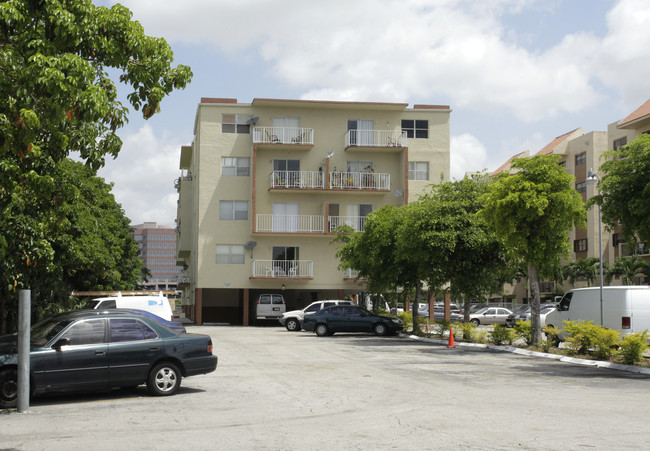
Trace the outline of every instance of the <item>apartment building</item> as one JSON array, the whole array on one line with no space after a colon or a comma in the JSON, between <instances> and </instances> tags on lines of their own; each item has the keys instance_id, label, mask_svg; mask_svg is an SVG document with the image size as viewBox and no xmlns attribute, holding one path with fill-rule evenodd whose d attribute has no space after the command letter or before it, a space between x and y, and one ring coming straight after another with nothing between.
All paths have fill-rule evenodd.
<instances>
[{"instance_id":1,"label":"apartment building","mask_svg":"<svg viewBox=\"0 0 650 451\"><path fill-rule=\"evenodd\" d=\"M176 264L176 231L173 227L159 225L155 222L146 222L142 224L133 225L131 234L137 242L140 253L139 255L145 268L149 270L150 276L146 281L142 281L138 284L145 290L161 290L165 291L176 290L180 273L180 269Z\"/></svg>"},{"instance_id":2,"label":"apartment building","mask_svg":"<svg viewBox=\"0 0 650 451\"><path fill-rule=\"evenodd\" d=\"M604 151L619 149L636 138L639 134L650 133L650 99L625 118L609 125L607 131L594 131L584 134L584 128L580 127L555 138L533 155L554 154L561 155L560 164L575 177L575 188L582 196L585 201L598 193L596 185L587 181L589 168L599 175ZM630 255L634 253L641 254L650 262L648 249L629 249L626 243L620 238L617 230L610 231L603 223L601 231L599 231L598 207L592 207L588 212L586 229L576 228L569 232L569 241L573 247L568 260L573 261L590 257L600 257L600 236L602 230L602 246L603 262L612 265L617 257ZM520 302L528 297L527 285L525 280L513 285L506 285L501 297L507 300L516 300ZM552 299L554 295L561 293L570 288L569 284L559 287L552 281L540 281L540 293L543 298ZM525 151L512 157L491 174L496 175L511 168L512 159L530 157L530 151ZM614 278L610 285L621 285L620 279ZM578 281L576 287L586 286L586 282ZM642 283L648 281L639 279Z\"/></svg>"},{"instance_id":3,"label":"apartment building","mask_svg":"<svg viewBox=\"0 0 650 451\"><path fill-rule=\"evenodd\" d=\"M449 180L449 122L451 110L447 105L409 105L401 103L343 102L270 99L255 99L249 103L240 103L235 99L202 98L196 112L193 143L181 148L178 211L177 264L183 266L179 287L183 290L182 302L186 315L198 323L219 322L248 325L254 320L256 300L262 293L282 293L287 303L287 309L298 308L318 299L339 298L361 292L364 288L351 271L339 269L332 232L343 223L363 232L367 214L385 205L399 206L414 200L432 183Z\"/></svg>"}]
</instances>

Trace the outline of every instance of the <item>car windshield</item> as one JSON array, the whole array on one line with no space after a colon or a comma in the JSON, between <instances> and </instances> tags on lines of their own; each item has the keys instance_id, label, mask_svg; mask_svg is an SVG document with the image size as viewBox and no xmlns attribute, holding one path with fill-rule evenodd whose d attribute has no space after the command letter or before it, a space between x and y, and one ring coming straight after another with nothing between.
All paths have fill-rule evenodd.
<instances>
[{"instance_id":1,"label":"car windshield","mask_svg":"<svg viewBox=\"0 0 650 451\"><path fill-rule=\"evenodd\" d=\"M30 330L31 339L30 340L32 345L37 346L43 346L73 321L71 320L65 320L63 321L52 318L36 323Z\"/></svg>"}]
</instances>

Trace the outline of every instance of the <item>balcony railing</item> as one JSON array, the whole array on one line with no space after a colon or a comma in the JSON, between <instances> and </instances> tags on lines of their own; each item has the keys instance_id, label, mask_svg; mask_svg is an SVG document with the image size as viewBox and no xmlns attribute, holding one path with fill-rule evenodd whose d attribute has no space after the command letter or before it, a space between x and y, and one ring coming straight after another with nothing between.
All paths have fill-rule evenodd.
<instances>
[{"instance_id":1,"label":"balcony railing","mask_svg":"<svg viewBox=\"0 0 650 451\"><path fill-rule=\"evenodd\" d=\"M370 190L390 190L390 173L378 173L366 172L362 173L356 172L330 172L330 184L332 189L347 189Z\"/></svg>"},{"instance_id":2,"label":"balcony railing","mask_svg":"<svg viewBox=\"0 0 650 451\"><path fill-rule=\"evenodd\" d=\"M362 232L365 230L365 226L366 216L329 216L329 233L333 232L336 228L342 225L346 225L352 227L355 232Z\"/></svg>"},{"instance_id":3,"label":"balcony railing","mask_svg":"<svg viewBox=\"0 0 650 451\"><path fill-rule=\"evenodd\" d=\"M253 143L270 144L314 144L314 130L310 128L278 127L255 127L253 130Z\"/></svg>"},{"instance_id":4,"label":"balcony railing","mask_svg":"<svg viewBox=\"0 0 650 451\"><path fill-rule=\"evenodd\" d=\"M257 214L256 218L257 232L279 232L302 233L324 233L324 217L315 215L284 215L262 214Z\"/></svg>"},{"instance_id":5,"label":"balcony railing","mask_svg":"<svg viewBox=\"0 0 650 451\"><path fill-rule=\"evenodd\" d=\"M324 188L324 173L317 171L273 171L270 176L270 188L300 188L311 189Z\"/></svg>"},{"instance_id":6,"label":"balcony railing","mask_svg":"<svg viewBox=\"0 0 650 451\"><path fill-rule=\"evenodd\" d=\"M407 147L407 131L383 130L347 130L345 137L345 143L346 147L356 146L361 147Z\"/></svg>"},{"instance_id":7,"label":"balcony railing","mask_svg":"<svg viewBox=\"0 0 650 451\"><path fill-rule=\"evenodd\" d=\"M355 279L357 278L359 274L357 270L354 270L350 268L346 268L344 278L347 279Z\"/></svg>"},{"instance_id":8,"label":"balcony railing","mask_svg":"<svg viewBox=\"0 0 650 451\"><path fill-rule=\"evenodd\" d=\"M270 278L313 278L313 261L303 260L254 260L252 263L252 273L253 277Z\"/></svg>"}]
</instances>

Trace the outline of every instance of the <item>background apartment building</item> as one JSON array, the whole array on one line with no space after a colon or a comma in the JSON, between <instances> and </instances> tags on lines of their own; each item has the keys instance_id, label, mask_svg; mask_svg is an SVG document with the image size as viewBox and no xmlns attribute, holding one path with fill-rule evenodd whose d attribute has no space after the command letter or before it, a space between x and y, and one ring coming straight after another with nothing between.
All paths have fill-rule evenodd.
<instances>
[{"instance_id":1,"label":"background apartment building","mask_svg":"<svg viewBox=\"0 0 650 451\"><path fill-rule=\"evenodd\" d=\"M339 298L362 291L363 287L351 272L339 269L332 231L343 223L363 232L366 215L385 205L399 206L414 200L430 184L449 180L449 106L384 103L255 99L250 103L239 103L234 99L203 98L197 109L192 146L182 147L180 161L177 263L184 268L179 286L183 290L182 301L186 314L197 322L223 322L246 325L252 322L257 298L261 293L283 293L289 309L298 308L318 299Z\"/></svg>"},{"instance_id":2,"label":"background apartment building","mask_svg":"<svg viewBox=\"0 0 650 451\"><path fill-rule=\"evenodd\" d=\"M598 193L597 185L587 182L589 168L599 175L604 152L613 149L619 149L636 138L639 134L650 133L650 100L649 100L624 119L610 124L607 131L593 131L585 134L582 127L576 129L555 138L534 155L556 154L561 156L560 164L565 168L567 172L575 177L575 188L586 201ZM600 258L600 238L598 208L594 206L588 212L586 229L576 228L568 233L572 249L568 262L593 257ZM649 261L648 249L629 249L619 236L617 230L609 230L602 224L602 244L603 262L612 265L617 257L630 255L634 253L641 254ZM525 279L513 285L506 284L500 297L493 299L522 302L528 298L527 284ZM558 287L554 281L540 281L540 296L549 300L567 290L572 287L567 283ZM510 168L513 159L530 157L530 152L526 151L512 157L491 175L496 175ZM610 285L621 285L620 278L614 278ZM586 281L578 281L575 286L580 287L586 286ZM639 278L638 283L647 283L647 280Z\"/></svg>"},{"instance_id":3,"label":"background apartment building","mask_svg":"<svg viewBox=\"0 0 650 451\"><path fill-rule=\"evenodd\" d=\"M180 268L176 264L176 232L174 228L166 226L159 225L155 222L144 222L146 223L132 226L133 230L131 234L137 242L140 253L139 255L144 265L150 272L150 277L145 281L139 283L143 290L161 290L165 291L177 289Z\"/></svg>"}]
</instances>

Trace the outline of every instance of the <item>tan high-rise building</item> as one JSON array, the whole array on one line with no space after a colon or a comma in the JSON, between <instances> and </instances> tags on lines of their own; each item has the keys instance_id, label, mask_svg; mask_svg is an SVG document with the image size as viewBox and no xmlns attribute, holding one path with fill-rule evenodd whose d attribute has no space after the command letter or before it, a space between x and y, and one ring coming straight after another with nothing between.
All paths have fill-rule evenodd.
<instances>
[{"instance_id":1,"label":"tan high-rise building","mask_svg":"<svg viewBox=\"0 0 650 451\"><path fill-rule=\"evenodd\" d=\"M192 145L181 148L178 210L177 263L184 267L178 287L183 289L182 303L187 315L198 323L219 322L248 325L254 319L256 299L261 293L283 293L289 309L302 307L317 299L335 299L361 292L365 288L350 271L339 270L332 231L342 223L363 232L366 215L386 205L399 206L414 200L432 183L449 180L450 150L450 106L386 103L255 99L250 103L240 103L233 99L203 98L197 108Z\"/></svg>"},{"instance_id":2,"label":"tan high-rise building","mask_svg":"<svg viewBox=\"0 0 650 451\"><path fill-rule=\"evenodd\" d=\"M178 282L178 276L180 272L180 268L176 265L176 234L174 228L167 226L159 225L155 222L145 222L144 224L132 225L133 230L131 234L137 242L139 250L139 255L143 263L144 267L148 269L150 274L146 281L139 282L139 285L146 290L176 290Z\"/></svg>"}]
</instances>

